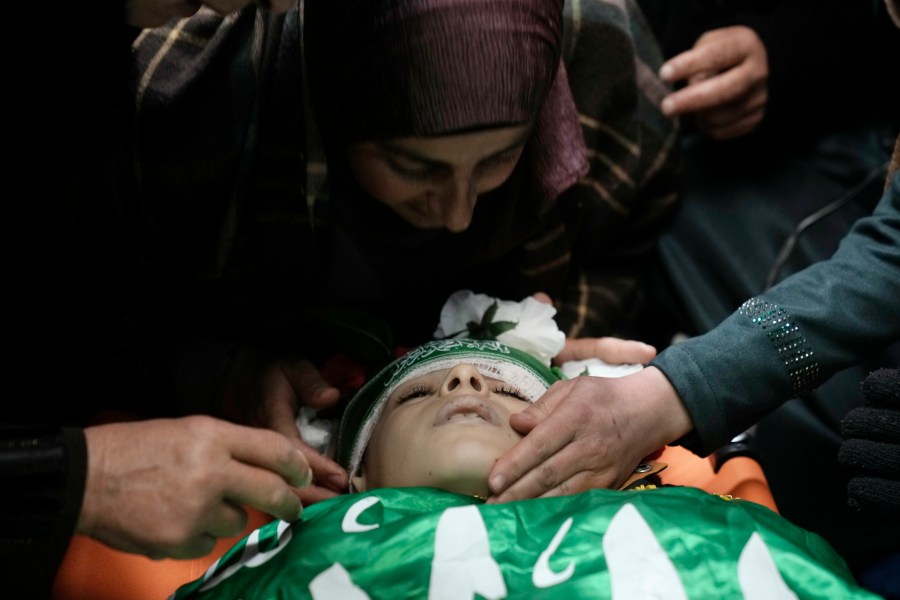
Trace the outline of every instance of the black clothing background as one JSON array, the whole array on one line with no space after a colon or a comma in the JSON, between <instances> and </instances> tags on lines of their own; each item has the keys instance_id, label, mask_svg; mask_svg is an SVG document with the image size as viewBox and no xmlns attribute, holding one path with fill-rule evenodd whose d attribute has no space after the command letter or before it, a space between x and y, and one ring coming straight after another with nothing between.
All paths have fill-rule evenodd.
<instances>
[{"instance_id":1,"label":"black clothing background","mask_svg":"<svg viewBox=\"0 0 900 600\"><path fill-rule=\"evenodd\" d=\"M0 268L3 275L1 332L6 351L0 360L3 412L0 437L0 562L5 595L33 598L46 597L79 513L86 469L85 440L80 428L101 409L116 408L128 390L116 390L111 379L129 380L127 368L135 362L116 352L117 341L130 337L120 300L135 292L124 273L127 250L117 218L116 170L126 155L124 140L130 43L136 32L126 27L122 2L75 3L55 1L37 3L25 2L5 7L2 43L3 116L2 202Z\"/></svg>"}]
</instances>

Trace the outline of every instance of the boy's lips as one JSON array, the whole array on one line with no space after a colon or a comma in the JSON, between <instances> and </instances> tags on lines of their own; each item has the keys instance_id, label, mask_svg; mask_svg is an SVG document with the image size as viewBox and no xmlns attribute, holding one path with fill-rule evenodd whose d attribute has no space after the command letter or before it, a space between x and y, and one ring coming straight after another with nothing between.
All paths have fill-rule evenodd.
<instances>
[{"instance_id":1,"label":"boy's lips","mask_svg":"<svg viewBox=\"0 0 900 600\"><path fill-rule=\"evenodd\" d=\"M483 421L491 425L499 425L499 419L491 404L478 396L457 396L444 403L435 418L432 426L440 426L452 422L465 422L470 420L474 422Z\"/></svg>"}]
</instances>

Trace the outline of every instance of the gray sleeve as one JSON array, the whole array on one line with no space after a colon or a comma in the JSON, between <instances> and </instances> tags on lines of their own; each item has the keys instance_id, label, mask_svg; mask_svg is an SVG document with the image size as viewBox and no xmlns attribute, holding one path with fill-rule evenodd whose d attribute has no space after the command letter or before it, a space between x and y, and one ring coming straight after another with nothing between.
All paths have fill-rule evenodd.
<instances>
[{"instance_id":1,"label":"gray sleeve","mask_svg":"<svg viewBox=\"0 0 900 600\"><path fill-rule=\"evenodd\" d=\"M651 363L664 372L681 397L695 424L695 435L684 443L696 452L708 454L788 399L810 392L835 373L900 338L900 173L896 176L872 215L857 222L831 259L816 264L792 276L764 294L749 300L714 330L666 349Z\"/></svg>"}]
</instances>

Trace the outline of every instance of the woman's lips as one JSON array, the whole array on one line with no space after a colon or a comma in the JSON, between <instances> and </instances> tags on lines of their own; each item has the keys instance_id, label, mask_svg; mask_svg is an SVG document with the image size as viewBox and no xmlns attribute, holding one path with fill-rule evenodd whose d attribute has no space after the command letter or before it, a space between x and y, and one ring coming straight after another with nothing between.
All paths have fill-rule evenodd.
<instances>
[{"instance_id":1,"label":"woman's lips","mask_svg":"<svg viewBox=\"0 0 900 600\"><path fill-rule=\"evenodd\" d=\"M432 426L440 426L451 422L466 423L478 423L485 422L491 425L499 425L499 419L493 407L485 400L476 396L457 396L444 403L435 418Z\"/></svg>"}]
</instances>

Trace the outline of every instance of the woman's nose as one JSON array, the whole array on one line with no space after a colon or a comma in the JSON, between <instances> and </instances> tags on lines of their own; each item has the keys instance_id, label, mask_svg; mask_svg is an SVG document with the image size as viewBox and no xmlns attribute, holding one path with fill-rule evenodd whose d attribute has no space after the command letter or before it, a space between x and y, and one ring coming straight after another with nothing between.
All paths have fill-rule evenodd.
<instances>
[{"instance_id":1,"label":"woman's nose","mask_svg":"<svg viewBox=\"0 0 900 600\"><path fill-rule=\"evenodd\" d=\"M465 231L471 223L477 196L476 186L471 178L466 177L456 179L443 200L441 210L441 218L445 228L454 233Z\"/></svg>"},{"instance_id":2,"label":"woman's nose","mask_svg":"<svg viewBox=\"0 0 900 600\"><path fill-rule=\"evenodd\" d=\"M481 373L473 366L469 364L459 364L449 370L441 386L441 393L444 395L456 393L469 393L480 394L487 391L487 385Z\"/></svg>"}]
</instances>

